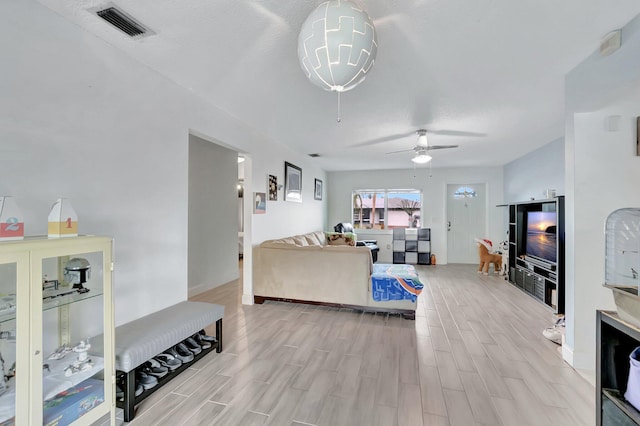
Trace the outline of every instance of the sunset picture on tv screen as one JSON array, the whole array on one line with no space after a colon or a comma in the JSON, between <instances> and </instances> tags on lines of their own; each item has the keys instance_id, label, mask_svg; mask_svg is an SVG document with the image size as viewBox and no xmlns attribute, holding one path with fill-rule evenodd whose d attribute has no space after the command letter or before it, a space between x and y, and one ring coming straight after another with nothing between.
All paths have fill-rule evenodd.
<instances>
[{"instance_id":1,"label":"sunset picture on tv screen","mask_svg":"<svg viewBox=\"0 0 640 426\"><path fill-rule=\"evenodd\" d=\"M540 258L552 262L556 262L556 227L557 225L555 212L528 212L527 219L526 254Z\"/></svg>"}]
</instances>

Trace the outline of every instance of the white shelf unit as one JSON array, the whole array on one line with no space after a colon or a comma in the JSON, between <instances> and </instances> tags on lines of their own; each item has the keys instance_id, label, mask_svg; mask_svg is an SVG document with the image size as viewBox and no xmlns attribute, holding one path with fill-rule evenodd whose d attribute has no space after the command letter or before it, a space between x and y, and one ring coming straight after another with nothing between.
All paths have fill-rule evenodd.
<instances>
[{"instance_id":1,"label":"white shelf unit","mask_svg":"<svg viewBox=\"0 0 640 426\"><path fill-rule=\"evenodd\" d=\"M393 228L393 264L412 264L429 265L431 262L431 251L430 228Z\"/></svg>"}]
</instances>

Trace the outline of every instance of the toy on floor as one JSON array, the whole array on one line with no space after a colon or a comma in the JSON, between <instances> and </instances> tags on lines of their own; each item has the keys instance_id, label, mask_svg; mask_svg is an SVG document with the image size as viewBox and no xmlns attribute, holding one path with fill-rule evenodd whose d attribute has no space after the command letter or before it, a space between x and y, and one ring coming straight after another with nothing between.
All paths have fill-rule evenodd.
<instances>
[{"instance_id":1,"label":"toy on floor","mask_svg":"<svg viewBox=\"0 0 640 426\"><path fill-rule=\"evenodd\" d=\"M509 242L506 240L499 243L499 249L498 253L501 253L502 258L502 262L501 275L505 275L505 279L508 279L507 274L508 276L509 254Z\"/></svg>"},{"instance_id":2,"label":"toy on floor","mask_svg":"<svg viewBox=\"0 0 640 426\"><path fill-rule=\"evenodd\" d=\"M491 253L490 250L492 250L492 242L487 239L476 239L474 240L478 243L479 249L479 257L480 259L478 273L483 273L484 275L488 275L489 265L493 263L494 265L494 271L497 275L502 273L502 255L500 254Z\"/></svg>"}]
</instances>

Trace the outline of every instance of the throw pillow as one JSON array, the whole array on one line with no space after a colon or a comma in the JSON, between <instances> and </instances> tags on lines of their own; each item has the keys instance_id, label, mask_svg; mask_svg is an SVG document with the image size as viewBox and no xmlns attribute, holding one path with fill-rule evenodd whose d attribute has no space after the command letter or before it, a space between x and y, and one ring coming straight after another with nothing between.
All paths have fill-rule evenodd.
<instances>
[{"instance_id":1,"label":"throw pillow","mask_svg":"<svg viewBox=\"0 0 640 426\"><path fill-rule=\"evenodd\" d=\"M328 232L325 233L328 246L329 245L342 245L355 246L356 244L357 237L355 233L346 233Z\"/></svg>"}]
</instances>

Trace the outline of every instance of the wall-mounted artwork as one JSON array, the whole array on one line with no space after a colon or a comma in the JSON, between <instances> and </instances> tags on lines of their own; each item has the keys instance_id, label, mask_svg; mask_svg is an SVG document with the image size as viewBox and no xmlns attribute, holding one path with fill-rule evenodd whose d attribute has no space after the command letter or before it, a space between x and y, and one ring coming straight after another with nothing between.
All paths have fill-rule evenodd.
<instances>
[{"instance_id":1,"label":"wall-mounted artwork","mask_svg":"<svg viewBox=\"0 0 640 426\"><path fill-rule=\"evenodd\" d=\"M302 202L301 192L302 180L302 172L301 168L285 161L285 193L284 197L285 201Z\"/></svg>"},{"instance_id":2,"label":"wall-mounted artwork","mask_svg":"<svg viewBox=\"0 0 640 426\"><path fill-rule=\"evenodd\" d=\"M262 192L254 192L253 213L256 214L265 214L266 212L266 194Z\"/></svg>"},{"instance_id":3,"label":"wall-mounted artwork","mask_svg":"<svg viewBox=\"0 0 640 426\"><path fill-rule=\"evenodd\" d=\"M277 177L273 175L268 175L268 200L271 201L277 201Z\"/></svg>"},{"instance_id":4,"label":"wall-mounted artwork","mask_svg":"<svg viewBox=\"0 0 640 426\"><path fill-rule=\"evenodd\" d=\"M323 192L323 181L319 179L315 179L314 199L317 200L322 200Z\"/></svg>"}]
</instances>

